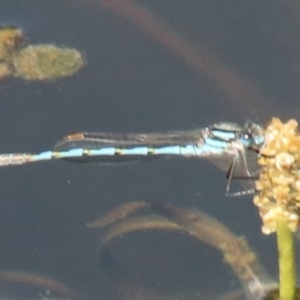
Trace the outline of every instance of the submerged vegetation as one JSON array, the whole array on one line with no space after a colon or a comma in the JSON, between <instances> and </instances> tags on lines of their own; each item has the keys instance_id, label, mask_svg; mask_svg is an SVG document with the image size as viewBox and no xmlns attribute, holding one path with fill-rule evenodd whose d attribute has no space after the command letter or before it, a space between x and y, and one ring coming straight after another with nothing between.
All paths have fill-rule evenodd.
<instances>
[{"instance_id":1,"label":"submerged vegetation","mask_svg":"<svg viewBox=\"0 0 300 300\"><path fill-rule=\"evenodd\" d=\"M229 265L236 275L242 285L246 299L261 299L267 292L276 288L277 284L263 267L260 263L256 255L250 248L245 238L234 234L226 226L210 216L199 210L186 209L164 204L155 205L144 202L131 202L116 208L102 217L87 224L91 228L108 228L106 233L103 237L99 257L105 260L106 249L109 244L117 238L136 231L147 230L170 230L188 234L192 237L219 250L223 255L224 261ZM137 216L129 217L132 213L145 208L151 209L154 212L143 216Z\"/></svg>"},{"instance_id":2,"label":"submerged vegetation","mask_svg":"<svg viewBox=\"0 0 300 300\"><path fill-rule=\"evenodd\" d=\"M77 49L58 47L52 44L25 45L24 40L24 36L22 30L18 28L10 26L0 27L0 81L12 77L18 77L27 80L54 80L63 77L74 75L84 64L84 60L82 55Z\"/></svg>"}]
</instances>

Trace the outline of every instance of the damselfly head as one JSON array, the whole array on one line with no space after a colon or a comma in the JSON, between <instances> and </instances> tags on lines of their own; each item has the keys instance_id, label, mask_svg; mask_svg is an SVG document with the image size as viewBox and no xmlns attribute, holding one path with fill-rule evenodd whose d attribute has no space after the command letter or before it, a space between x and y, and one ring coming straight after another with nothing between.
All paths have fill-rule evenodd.
<instances>
[{"instance_id":1,"label":"damselfly head","mask_svg":"<svg viewBox=\"0 0 300 300\"><path fill-rule=\"evenodd\" d=\"M244 128L244 129L241 133L241 139L243 143L246 147L250 149L258 152L262 146L264 142L264 129L260 125L253 123L247 123Z\"/></svg>"}]
</instances>

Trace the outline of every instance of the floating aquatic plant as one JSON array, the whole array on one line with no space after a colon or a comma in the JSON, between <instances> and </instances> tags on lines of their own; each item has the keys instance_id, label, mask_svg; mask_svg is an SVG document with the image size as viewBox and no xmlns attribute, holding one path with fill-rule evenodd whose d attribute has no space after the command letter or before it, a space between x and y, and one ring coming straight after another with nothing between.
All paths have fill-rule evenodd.
<instances>
[{"instance_id":1,"label":"floating aquatic plant","mask_svg":"<svg viewBox=\"0 0 300 300\"><path fill-rule=\"evenodd\" d=\"M22 43L24 39L23 32L21 29L11 26L2 26L0 29L0 81L11 76L18 77L28 80L54 80L61 77L70 76L76 73L84 64L84 60L82 55L77 49L57 47L57 46L50 44L46 44L30 45L26 46Z\"/></svg>"},{"instance_id":2,"label":"floating aquatic plant","mask_svg":"<svg viewBox=\"0 0 300 300\"><path fill-rule=\"evenodd\" d=\"M0 62L0 81L8 78L12 75L12 70L10 66L6 63Z\"/></svg>"},{"instance_id":3,"label":"floating aquatic plant","mask_svg":"<svg viewBox=\"0 0 300 300\"><path fill-rule=\"evenodd\" d=\"M12 59L12 55L14 51L16 51L23 41L23 34L22 30L13 26L3 26L1 27L0 28L0 80L3 80L13 75Z\"/></svg>"},{"instance_id":4,"label":"floating aquatic plant","mask_svg":"<svg viewBox=\"0 0 300 300\"><path fill-rule=\"evenodd\" d=\"M23 32L21 29L14 26L0 26L0 44L7 48L8 49L16 49L22 43L24 39Z\"/></svg>"},{"instance_id":5,"label":"floating aquatic plant","mask_svg":"<svg viewBox=\"0 0 300 300\"><path fill-rule=\"evenodd\" d=\"M83 66L84 62L81 53L75 49L67 48L62 48L52 45L41 44L39 45L27 46L14 54L13 58L13 62L15 69L15 76L28 80L53 80L57 78L73 75Z\"/></svg>"}]
</instances>

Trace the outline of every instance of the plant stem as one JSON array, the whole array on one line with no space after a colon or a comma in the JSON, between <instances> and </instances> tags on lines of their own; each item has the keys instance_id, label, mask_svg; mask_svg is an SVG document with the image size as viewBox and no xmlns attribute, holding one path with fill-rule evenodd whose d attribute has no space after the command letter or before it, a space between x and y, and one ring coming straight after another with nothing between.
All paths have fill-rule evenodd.
<instances>
[{"instance_id":1,"label":"plant stem","mask_svg":"<svg viewBox=\"0 0 300 300\"><path fill-rule=\"evenodd\" d=\"M279 259L279 291L280 295L279 300L294 300L295 296L296 280L295 257L294 248L294 239L292 231L287 226L286 220L279 218L277 221L277 240Z\"/></svg>"}]
</instances>

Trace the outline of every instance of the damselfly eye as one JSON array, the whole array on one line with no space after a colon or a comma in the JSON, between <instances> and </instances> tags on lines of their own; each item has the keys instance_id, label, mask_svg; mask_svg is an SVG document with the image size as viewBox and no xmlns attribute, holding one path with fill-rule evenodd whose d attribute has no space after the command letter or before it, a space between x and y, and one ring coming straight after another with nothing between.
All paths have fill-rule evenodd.
<instances>
[{"instance_id":1,"label":"damselfly eye","mask_svg":"<svg viewBox=\"0 0 300 300\"><path fill-rule=\"evenodd\" d=\"M249 129L246 133L245 131L241 136L241 139L243 143L246 147L251 147L255 144L255 140L253 134L249 132Z\"/></svg>"},{"instance_id":2,"label":"damselfly eye","mask_svg":"<svg viewBox=\"0 0 300 300\"><path fill-rule=\"evenodd\" d=\"M244 133L242 136L242 139L245 141L250 142L250 143L254 141L253 135L251 133L247 132L248 133Z\"/></svg>"}]
</instances>

